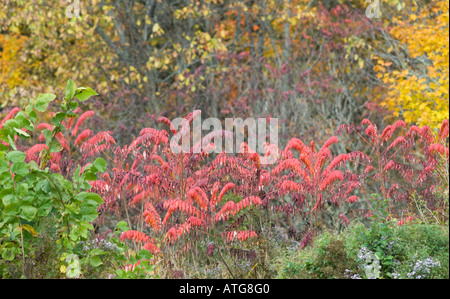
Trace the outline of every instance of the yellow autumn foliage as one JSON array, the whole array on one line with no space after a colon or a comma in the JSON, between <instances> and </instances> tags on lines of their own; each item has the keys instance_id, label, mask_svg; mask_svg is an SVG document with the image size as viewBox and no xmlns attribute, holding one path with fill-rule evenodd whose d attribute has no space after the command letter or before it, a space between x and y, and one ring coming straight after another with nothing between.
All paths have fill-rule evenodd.
<instances>
[{"instance_id":1,"label":"yellow autumn foliage","mask_svg":"<svg viewBox=\"0 0 450 299\"><path fill-rule=\"evenodd\" d=\"M389 33L406 48L410 59L403 61L400 69L390 72L385 67L391 63L380 59L375 69L384 82L389 87L387 96L383 103L387 107L394 112L394 117L403 117L406 122L437 127L441 124L444 119L448 119L449 113L449 1L434 1L422 9L411 14L406 18L393 20L394 24Z\"/></svg>"},{"instance_id":2,"label":"yellow autumn foliage","mask_svg":"<svg viewBox=\"0 0 450 299\"><path fill-rule=\"evenodd\" d=\"M6 35L0 34L0 95L20 86L25 88L27 85L25 73L25 67L23 57L23 53L24 47L28 39L26 36L14 35Z\"/></svg>"}]
</instances>

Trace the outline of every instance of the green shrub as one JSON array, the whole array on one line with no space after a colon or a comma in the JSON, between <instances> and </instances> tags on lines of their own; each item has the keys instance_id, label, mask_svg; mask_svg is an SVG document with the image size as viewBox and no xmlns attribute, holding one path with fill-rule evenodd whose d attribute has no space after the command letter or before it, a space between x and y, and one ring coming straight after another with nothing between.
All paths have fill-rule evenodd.
<instances>
[{"instance_id":1,"label":"green shrub","mask_svg":"<svg viewBox=\"0 0 450 299\"><path fill-rule=\"evenodd\" d=\"M292 251L286 251L278 262L279 269L278 278L321 279L326 279L333 278L338 279L349 278L345 275L350 271L354 271L357 267L353 259L349 257L345 245L345 235L334 236L329 232L325 232L315 238L313 245L302 250Z\"/></svg>"},{"instance_id":2,"label":"green shrub","mask_svg":"<svg viewBox=\"0 0 450 299\"><path fill-rule=\"evenodd\" d=\"M449 228L432 224L407 223L401 226L392 221L380 222L374 221L367 227L358 222L354 223L341 233L335 236L330 232L326 232L316 237L312 245L302 250L288 250L278 257L275 263L277 268L277 278L295 278L299 279L326 278L342 279L347 278L370 278L374 275L379 278L388 279L392 278L411 279L449 279ZM378 272L368 272L367 266L374 266L377 262L374 256L378 257L380 267Z\"/></svg>"},{"instance_id":3,"label":"green shrub","mask_svg":"<svg viewBox=\"0 0 450 299\"><path fill-rule=\"evenodd\" d=\"M45 112L50 103L57 97L52 94L42 94L22 111L18 112L14 118L5 121L0 131L0 166L0 277L5 278L44 278L77 277L82 273L90 273L103 264L102 257L105 252L97 247L81 254L80 244L88 241L94 228L91 224L98 216L97 209L103 201L99 195L86 191L92 188L89 182L96 180L98 172L104 172L107 166L105 161L99 158L81 172L81 166L76 169L71 182L58 173L52 173L46 165L52 154L62 151L62 147L57 138L57 134L65 130L63 122L66 118L73 117L79 101L84 101L96 93L88 88L76 88L73 81L69 80L60 111L52 117L53 131L45 130L46 149L42 153L41 166L34 161L26 162L26 154L18 149L16 142L21 139L28 139L36 127L39 112Z\"/></svg>"}]
</instances>

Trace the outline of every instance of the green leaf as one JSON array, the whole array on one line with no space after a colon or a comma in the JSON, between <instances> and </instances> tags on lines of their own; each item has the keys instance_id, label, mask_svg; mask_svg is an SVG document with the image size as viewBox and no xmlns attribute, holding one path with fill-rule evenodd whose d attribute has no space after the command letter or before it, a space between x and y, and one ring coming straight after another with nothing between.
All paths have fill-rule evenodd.
<instances>
[{"instance_id":1,"label":"green leaf","mask_svg":"<svg viewBox=\"0 0 450 299\"><path fill-rule=\"evenodd\" d=\"M91 222L95 220L98 216L97 209L96 207L87 205L88 206L82 206L81 209L81 218L80 220L88 222Z\"/></svg>"},{"instance_id":2,"label":"green leaf","mask_svg":"<svg viewBox=\"0 0 450 299\"><path fill-rule=\"evenodd\" d=\"M3 126L5 127L3 128L7 128L11 129L16 128L20 128L22 127L21 122L22 121L14 119L10 119L6 121Z\"/></svg>"},{"instance_id":3,"label":"green leaf","mask_svg":"<svg viewBox=\"0 0 450 299\"><path fill-rule=\"evenodd\" d=\"M54 100L56 97L56 95L48 93L44 94L40 94L37 99L35 104L35 108L36 110L41 112L45 112L48 107L50 102Z\"/></svg>"},{"instance_id":4,"label":"green leaf","mask_svg":"<svg viewBox=\"0 0 450 299\"><path fill-rule=\"evenodd\" d=\"M39 120L38 119L36 112L33 110L34 111L27 112L29 119L34 123L35 123Z\"/></svg>"},{"instance_id":5,"label":"green leaf","mask_svg":"<svg viewBox=\"0 0 450 299\"><path fill-rule=\"evenodd\" d=\"M105 172L107 167L107 163L104 159L100 158L98 158L94 161L93 166L100 172Z\"/></svg>"},{"instance_id":6,"label":"green leaf","mask_svg":"<svg viewBox=\"0 0 450 299\"><path fill-rule=\"evenodd\" d=\"M98 207L101 203L102 205L103 201L101 197L98 194L94 193L87 193L83 192L76 196L77 199L83 200L83 205L88 205Z\"/></svg>"},{"instance_id":7,"label":"green leaf","mask_svg":"<svg viewBox=\"0 0 450 299\"><path fill-rule=\"evenodd\" d=\"M39 167L35 161L33 160L32 160L28 163L29 165L31 170L40 171Z\"/></svg>"},{"instance_id":8,"label":"green leaf","mask_svg":"<svg viewBox=\"0 0 450 299\"><path fill-rule=\"evenodd\" d=\"M21 129L14 128L14 129L18 134L18 135L22 137L28 138L31 136L23 130Z\"/></svg>"},{"instance_id":9,"label":"green leaf","mask_svg":"<svg viewBox=\"0 0 450 299\"><path fill-rule=\"evenodd\" d=\"M92 188L93 186L88 182L83 182L82 185L82 189L87 190L93 189Z\"/></svg>"},{"instance_id":10,"label":"green leaf","mask_svg":"<svg viewBox=\"0 0 450 299\"><path fill-rule=\"evenodd\" d=\"M103 264L103 262L102 262L100 257L96 256L95 256L91 258L90 261L91 266L96 267L97 267Z\"/></svg>"},{"instance_id":11,"label":"green leaf","mask_svg":"<svg viewBox=\"0 0 450 299\"><path fill-rule=\"evenodd\" d=\"M82 229L86 231L89 230L94 230L94 227L89 223L84 221L80 221L79 225L80 229Z\"/></svg>"},{"instance_id":12,"label":"green leaf","mask_svg":"<svg viewBox=\"0 0 450 299\"><path fill-rule=\"evenodd\" d=\"M8 261L13 261L15 257L15 248L11 248L10 250L6 249L5 248L2 254L2 258Z\"/></svg>"},{"instance_id":13,"label":"green leaf","mask_svg":"<svg viewBox=\"0 0 450 299\"><path fill-rule=\"evenodd\" d=\"M80 213L81 209L79 207L72 205L66 205L66 210L77 215L78 214Z\"/></svg>"},{"instance_id":14,"label":"green leaf","mask_svg":"<svg viewBox=\"0 0 450 299\"><path fill-rule=\"evenodd\" d=\"M29 114L32 112L32 105L30 104L25 107L25 111L28 115Z\"/></svg>"},{"instance_id":15,"label":"green leaf","mask_svg":"<svg viewBox=\"0 0 450 299\"><path fill-rule=\"evenodd\" d=\"M46 145L48 146L52 139L52 131L48 130L49 129L44 129L42 133L46 141Z\"/></svg>"},{"instance_id":16,"label":"green leaf","mask_svg":"<svg viewBox=\"0 0 450 299\"><path fill-rule=\"evenodd\" d=\"M9 145L15 150L17 150L17 148L14 141L11 137L11 135L8 135L7 137Z\"/></svg>"},{"instance_id":17,"label":"green leaf","mask_svg":"<svg viewBox=\"0 0 450 299\"><path fill-rule=\"evenodd\" d=\"M97 178L96 174L90 172L87 172L83 173L83 176L85 180L92 181L96 181L97 179Z\"/></svg>"},{"instance_id":18,"label":"green leaf","mask_svg":"<svg viewBox=\"0 0 450 299\"><path fill-rule=\"evenodd\" d=\"M3 212L8 215L15 215L18 213L20 205L19 203L19 199L12 194L11 194L4 197L3 196L2 202L5 208L4 208Z\"/></svg>"},{"instance_id":19,"label":"green leaf","mask_svg":"<svg viewBox=\"0 0 450 299\"><path fill-rule=\"evenodd\" d=\"M92 256L101 255L107 254L106 253L106 252L100 249L96 248L95 248L93 249L88 253Z\"/></svg>"},{"instance_id":20,"label":"green leaf","mask_svg":"<svg viewBox=\"0 0 450 299\"><path fill-rule=\"evenodd\" d=\"M29 172L29 166L27 163L23 162L17 162L12 164L11 169L12 172L18 175L24 176L28 174Z\"/></svg>"},{"instance_id":21,"label":"green leaf","mask_svg":"<svg viewBox=\"0 0 450 299\"><path fill-rule=\"evenodd\" d=\"M78 108L79 104L77 101L73 100L68 103L69 109L70 110L72 111Z\"/></svg>"},{"instance_id":22,"label":"green leaf","mask_svg":"<svg viewBox=\"0 0 450 299\"><path fill-rule=\"evenodd\" d=\"M7 160L13 163L20 162L24 162L26 157L26 155L24 152L18 151L11 151L13 152L9 152L6 156Z\"/></svg>"},{"instance_id":23,"label":"green leaf","mask_svg":"<svg viewBox=\"0 0 450 299\"><path fill-rule=\"evenodd\" d=\"M22 206L21 209L20 217L28 221L32 221L34 218L37 212L37 208L36 208L32 206Z\"/></svg>"},{"instance_id":24,"label":"green leaf","mask_svg":"<svg viewBox=\"0 0 450 299\"><path fill-rule=\"evenodd\" d=\"M66 118L66 114L62 112L59 112L57 113L53 116L52 121L53 125L57 126Z\"/></svg>"},{"instance_id":25,"label":"green leaf","mask_svg":"<svg viewBox=\"0 0 450 299\"><path fill-rule=\"evenodd\" d=\"M11 183L11 178L12 176L10 172L9 171L5 171L1 173L0 174L0 184L6 184Z\"/></svg>"},{"instance_id":26,"label":"green leaf","mask_svg":"<svg viewBox=\"0 0 450 299\"><path fill-rule=\"evenodd\" d=\"M16 194L22 198L27 196L29 188L28 184L24 182L16 185Z\"/></svg>"},{"instance_id":27,"label":"green leaf","mask_svg":"<svg viewBox=\"0 0 450 299\"><path fill-rule=\"evenodd\" d=\"M77 168L76 168L74 172L73 179L74 184L79 184L80 180L80 175L81 167L79 164Z\"/></svg>"},{"instance_id":28,"label":"green leaf","mask_svg":"<svg viewBox=\"0 0 450 299\"><path fill-rule=\"evenodd\" d=\"M375 255L380 259L382 259L384 254L382 253L384 252L377 251L379 252L375 252Z\"/></svg>"},{"instance_id":29,"label":"green leaf","mask_svg":"<svg viewBox=\"0 0 450 299\"><path fill-rule=\"evenodd\" d=\"M8 136L9 136L11 132L10 131L8 128L4 128L0 129L0 140L6 142L10 141L8 140Z\"/></svg>"},{"instance_id":30,"label":"green leaf","mask_svg":"<svg viewBox=\"0 0 450 299\"><path fill-rule=\"evenodd\" d=\"M0 174L9 173L10 175L10 163L9 163L5 160L0 160ZM3 188L6 186L2 186ZM0 193L1 195L1 190Z\"/></svg>"},{"instance_id":31,"label":"green leaf","mask_svg":"<svg viewBox=\"0 0 450 299\"><path fill-rule=\"evenodd\" d=\"M52 203L50 199L48 199L47 202L43 203L42 204L39 208L37 212L37 216L39 217L43 217L48 216L52 209Z\"/></svg>"},{"instance_id":32,"label":"green leaf","mask_svg":"<svg viewBox=\"0 0 450 299\"><path fill-rule=\"evenodd\" d=\"M147 250L144 250L144 249L140 251L139 254L139 258L142 259L150 259L152 258L152 254Z\"/></svg>"},{"instance_id":33,"label":"green leaf","mask_svg":"<svg viewBox=\"0 0 450 299\"><path fill-rule=\"evenodd\" d=\"M66 114L66 115L68 118L72 118L77 117L77 114L71 111L68 111ZM73 109L74 110L77 108Z\"/></svg>"},{"instance_id":34,"label":"green leaf","mask_svg":"<svg viewBox=\"0 0 450 299\"><path fill-rule=\"evenodd\" d=\"M26 115L23 111L20 111L16 114L15 119L15 120L19 121L21 127L26 129L27 130L32 131L34 130L34 126L30 120L28 119Z\"/></svg>"},{"instance_id":35,"label":"green leaf","mask_svg":"<svg viewBox=\"0 0 450 299\"><path fill-rule=\"evenodd\" d=\"M50 144L49 149L51 153L55 153L59 152L63 150L63 146L59 143L60 142L56 140L52 140L54 141Z\"/></svg>"},{"instance_id":36,"label":"green leaf","mask_svg":"<svg viewBox=\"0 0 450 299\"><path fill-rule=\"evenodd\" d=\"M19 202L17 201L13 201L15 198L14 194L15 190L14 188L10 188L8 189L4 189L1 191L0 192L0 198L2 198L2 201L5 206L10 205L8 204Z\"/></svg>"},{"instance_id":37,"label":"green leaf","mask_svg":"<svg viewBox=\"0 0 450 299\"><path fill-rule=\"evenodd\" d=\"M83 102L87 100L92 96L94 96L98 95L94 90L88 87L87 88L81 87L76 89L75 97L80 101Z\"/></svg>"},{"instance_id":38,"label":"green leaf","mask_svg":"<svg viewBox=\"0 0 450 299\"><path fill-rule=\"evenodd\" d=\"M77 230L74 228L72 228L69 234L70 237L72 241L76 241L77 240L79 235Z\"/></svg>"},{"instance_id":39,"label":"green leaf","mask_svg":"<svg viewBox=\"0 0 450 299\"><path fill-rule=\"evenodd\" d=\"M129 230L129 228L126 222L125 221L122 221L118 222L116 226L117 226L118 229L124 232Z\"/></svg>"},{"instance_id":40,"label":"green leaf","mask_svg":"<svg viewBox=\"0 0 450 299\"><path fill-rule=\"evenodd\" d=\"M88 165L84 167L82 174L84 174L88 172L89 172L89 171L93 166L93 164L88 164Z\"/></svg>"},{"instance_id":41,"label":"green leaf","mask_svg":"<svg viewBox=\"0 0 450 299\"><path fill-rule=\"evenodd\" d=\"M76 86L75 82L73 80L69 79L67 82L65 90L65 99L67 100L71 100L75 94Z\"/></svg>"}]
</instances>

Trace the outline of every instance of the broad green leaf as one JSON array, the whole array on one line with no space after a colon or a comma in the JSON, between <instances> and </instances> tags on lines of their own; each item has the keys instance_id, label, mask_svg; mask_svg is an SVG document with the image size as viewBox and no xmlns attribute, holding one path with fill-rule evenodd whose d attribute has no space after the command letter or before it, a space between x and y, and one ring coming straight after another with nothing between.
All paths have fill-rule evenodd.
<instances>
[{"instance_id":1,"label":"broad green leaf","mask_svg":"<svg viewBox=\"0 0 450 299\"><path fill-rule=\"evenodd\" d=\"M68 107L69 105L69 110L73 111L74 110L78 108L79 104L77 101L73 100L69 102Z\"/></svg>"},{"instance_id":2,"label":"broad green leaf","mask_svg":"<svg viewBox=\"0 0 450 299\"><path fill-rule=\"evenodd\" d=\"M31 136L23 130L21 129L14 128L14 129L18 134L18 135L23 137L28 138Z\"/></svg>"},{"instance_id":3,"label":"broad green leaf","mask_svg":"<svg viewBox=\"0 0 450 299\"><path fill-rule=\"evenodd\" d=\"M40 94L37 99L35 104L35 108L36 110L41 112L45 112L49 105L51 101L53 101L56 97L56 95L48 93L44 94Z\"/></svg>"},{"instance_id":4,"label":"broad green leaf","mask_svg":"<svg viewBox=\"0 0 450 299\"><path fill-rule=\"evenodd\" d=\"M15 117L15 120L19 121L21 127L26 129L27 130L32 131L34 130L34 126L31 121L27 118L26 114L22 111L21 111L17 113Z\"/></svg>"},{"instance_id":5,"label":"broad green leaf","mask_svg":"<svg viewBox=\"0 0 450 299\"><path fill-rule=\"evenodd\" d=\"M74 228L72 228L69 235L72 241L76 241L78 239L79 233L78 235L78 230L77 230Z\"/></svg>"},{"instance_id":6,"label":"broad green leaf","mask_svg":"<svg viewBox=\"0 0 450 299\"><path fill-rule=\"evenodd\" d=\"M57 126L66 118L66 114L62 112L59 112L55 114L52 119L52 124L56 126Z\"/></svg>"},{"instance_id":7,"label":"broad green leaf","mask_svg":"<svg viewBox=\"0 0 450 299\"><path fill-rule=\"evenodd\" d=\"M46 145L48 146L51 141L52 137L52 132L50 130L46 129L44 129L43 132L42 131L44 137L46 141Z\"/></svg>"},{"instance_id":8,"label":"broad green leaf","mask_svg":"<svg viewBox=\"0 0 450 299\"><path fill-rule=\"evenodd\" d=\"M9 145L10 145L16 152L17 148L14 141L11 137L11 135L8 135L7 137Z\"/></svg>"},{"instance_id":9,"label":"broad green leaf","mask_svg":"<svg viewBox=\"0 0 450 299\"><path fill-rule=\"evenodd\" d=\"M94 162L93 164L96 169L100 172L105 172L107 167L107 163L104 159L100 158L97 158Z\"/></svg>"},{"instance_id":10,"label":"broad green leaf","mask_svg":"<svg viewBox=\"0 0 450 299\"><path fill-rule=\"evenodd\" d=\"M58 142L60 141L54 140L50 143L49 149L51 153L55 153L59 152L63 150L63 146Z\"/></svg>"},{"instance_id":11,"label":"broad green leaf","mask_svg":"<svg viewBox=\"0 0 450 299\"><path fill-rule=\"evenodd\" d=\"M97 267L103 264L103 262L102 262L100 257L96 256L92 256L94 257L90 258L90 262L91 266L96 267Z\"/></svg>"},{"instance_id":12,"label":"broad green leaf","mask_svg":"<svg viewBox=\"0 0 450 299\"><path fill-rule=\"evenodd\" d=\"M26 197L28 193L29 188L28 184L24 182L16 185L16 194L21 197Z\"/></svg>"},{"instance_id":13,"label":"broad green leaf","mask_svg":"<svg viewBox=\"0 0 450 299\"><path fill-rule=\"evenodd\" d=\"M52 203L50 199L49 198L48 202L42 204L39 208L37 212L37 217L43 217L48 216L52 209Z\"/></svg>"},{"instance_id":14,"label":"broad green leaf","mask_svg":"<svg viewBox=\"0 0 450 299\"><path fill-rule=\"evenodd\" d=\"M26 157L26 155L24 152L18 151L11 151L13 152L9 152L6 156L7 160L13 163L20 162L24 162Z\"/></svg>"},{"instance_id":15,"label":"broad green leaf","mask_svg":"<svg viewBox=\"0 0 450 299\"><path fill-rule=\"evenodd\" d=\"M0 130L0 140L5 142L9 142L8 136L12 133L11 132L8 128L3 128L1 129Z\"/></svg>"},{"instance_id":16,"label":"broad green leaf","mask_svg":"<svg viewBox=\"0 0 450 299\"><path fill-rule=\"evenodd\" d=\"M21 209L20 217L28 221L32 221L34 218L36 214L37 210L37 208L32 206L22 206Z\"/></svg>"},{"instance_id":17,"label":"broad green leaf","mask_svg":"<svg viewBox=\"0 0 450 299\"><path fill-rule=\"evenodd\" d=\"M4 205L6 206L12 203L15 203L19 201L15 201L16 197L14 195L15 189L13 188L7 188L9 189L4 189L0 191L0 198L1 198Z\"/></svg>"},{"instance_id":18,"label":"broad green leaf","mask_svg":"<svg viewBox=\"0 0 450 299\"><path fill-rule=\"evenodd\" d=\"M95 174L91 172L84 172L83 175L84 179L88 181L96 181L97 179L97 178L96 174Z\"/></svg>"},{"instance_id":19,"label":"broad green leaf","mask_svg":"<svg viewBox=\"0 0 450 299\"><path fill-rule=\"evenodd\" d=\"M83 229L84 230L94 230L94 227L88 222L82 221L79 223L79 227Z\"/></svg>"},{"instance_id":20,"label":"broad green leaf","mask_svg":"<svg viewBox=\"0 0 450 299\"><path fill-rule=\"evenodd\" d=\"M4 159L0 159L0 173L5 172L3 171L8 171L9 173L9 169L10 165L9 162ZM5 153L1 152L0 153L0 158L3 158L3 154Z\"/></svg>"},{"instance_id":21,"label":"broad green leaf","mask_svg":"<svg viewBox=\"0 0 450 299\"><path fill-rule=\"evenodd\" d=\"M35 161L33 160L32 160L28 163L29 165L31 170L40 171L39 167Z\"/></svg>"},{"instance_id":22,"label":"broad green leaf","mask_svg":"<svg viewBox=\"0 0 450 299\"><path fill-rule=\"evenodd\" d=\"M102 199L98 194L94 193L81 192L75 197L79 200L82 200L83 202L82 206L83 205L89 205L97 207L98 206L102 203L103 203L103 200Z\"/></svg>"},{"instance_id":23,"label":"broad green leaf","mask_svg":"<svg viewBox=\"0 0 450 299\"><path fill-rule=\"evenodd\" d=\"M11 183L11 179L12 175L11 174L8 169L8 171L1 172L0 175L0 184L6 184Z\"/></svg>"},{"instance_id":24,"label":"broad green leaf","mask_svg":"<svg viewBox=\"0 0 450 299\"><path fill-rule=\"evenodd\" d=\"M78 184L80 179L80 175L81 167L79 164L78 166L75 170L74 172L73 179L74 184Z\"/></svg>"},{"instance_id":25,"label":"broad green leaf","mask_svg":"<svg viewBox=\"0 0 450 299\"><path fill-rule=\"evenodd\" d=\"M92 96L94 96L98 95L92 88L86 87L88 88L81 87L76 89L75 97L80 101L83 102L87 100Z\"/></svg>"},{"instance_id":26,"label":"broad green leaf","mask_svg":"<svg viewBox=\"0 0 450 299\"><path fill-rule=\"evenodd\" d=\"M28 115L29 114L33 111L32 109L32 105L30 104L25 107L25 111Z\"/></svg>"},{"instance_id":27,"label":"broad green leaf","mask_svg":"<svg viewBox=\"0 0 450 299\"><path fill-rule=\"evenodd\" d=\"M116 225L118 229L124 232L129 230L128 224L125 221L121 221L116 224L118 225Z\"/></svg>"},{"instance_id":28,"label":"broad green leaf","mask_svg":"<svg viewBox=\"0 0 450 299\"><path fill-rule=\"evenodd\" d=\"M77 215L80 213L81 209L79 207L72 205L66 205L66 208L68 211Z\"/></svg>"},{"instance_id":29,"label":"broad green leaf","mask_svg":"<svg viewBox=\"0 0 450 299\"><path fill-rule=\"evenodd\" d=\"M139 253L140 260L141 259L151 259L153 257L151 253L147 250L141 250Z\"/></svg>"},{"instance_id":30,"label":"broad green leaf","mask_svg":"<svg viewBox=\"0 0 450 299\"><path fill-rule=\"evenodd\" d=\"M21 122L22 121L14 119L10 119L6 121L3 126L5 127L3 128L8 128L12 130L14 128L20 128L22 127Z\"/></svg>"},{"instance_id":31,"label":"broad green leaf","mask_svg":"<svg viewBox=\"0 0 450 299\"><path fill-rule=\"evenodd\" d=\"M27 163L23 162L16 162L12 164L11 169L12 172L18 175L24 176L28 174L29 172L29 166Z\"/></svg>"},{"instance_id":32,"label":"broad green leaf","mask_svg":"<svg viewBox=\"0 0 450 299\"><path fill-rule=\"evenodd\" d=\"M77 117L77 114L71 111L68 111L66 114L67 117L72 118Z\"/></svg>"},{"instance_id":33,"label":"broad green leaf","mask_svg":"<svg viewBox=\"0 0 450 299\"><path fill-rule=\"evenodd\" d=\"M3 253L2 254L2 258L8 261L13 261L15 257L15 248L10 248L12 249L4 249Z\"/></svg>"},{"instance_id":34,"label":"broad green leaf","mask_svg":"<svg viewBox=\"0 0 450 299\"><path fill-rule=\"evenodd\" d=\"M27 112L29 119L34 123L36 123L38 121L38 117L35 111L33 110L34 111Z\"/></svg>"},{"instance_id":35,"label":"broad green leaf","mask_svg":"<svg viewBox=\"0 0 450 299\"><path fill-rule=\"evenodd\" d=\"M2 201L5 208L4 208L3 212L7 215L16 215L19 211L20 206L19 203L20 203L18 198L12 194L4 197L3 197Z\"/></svg>"},{"instance_id":36,"label":"broad green leaf","mask_svg":"<svg viewBox=\"0 0 450 299\"><path fill-rule=\"evenodd\" d=\"M96 248L95 248L91 250L90 251L89 253L91 256L102 255L106 254L106 252L100 249Z\"/></svg>"},{"instance_id":37,"label":"broad green leaf","mask_svg":"<svg viewBox=\"0 0 450 299\"><path fill-rule=\"evenodd\" d=\"M88 206L82 206L81 209L81 218L80 220L88 222L91 222L95 220L98 216L97 209L96 207L87 205Z\"/></svg>"},{"instance_id":38,"label":"broad green leaf","mask_svg":"<svg viewBox=\"0 0 450 299\"><path fill-rule=\"evenodd\" d=\"M75 94L76 86L74 81L70 79L67 82L65 90L65 99L67 100L71 100Z\"/></svg>"}]
</instances>

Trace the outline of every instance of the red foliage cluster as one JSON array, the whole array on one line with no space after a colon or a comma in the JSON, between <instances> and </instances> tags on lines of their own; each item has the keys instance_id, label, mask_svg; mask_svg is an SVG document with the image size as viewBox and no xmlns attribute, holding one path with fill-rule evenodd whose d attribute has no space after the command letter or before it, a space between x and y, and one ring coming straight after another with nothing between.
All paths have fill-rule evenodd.
<instances>
[{"instance_id":1,"label":"red foliage cluster","mask_svg":"<svg viewBox=\"0 0 450 299\"><path fill-rule=\"evenodd\" d=\"M63 147L62 152L52 154L48 165L51 171L60 173L65 176L73 175L77 165L83 165L81 172L95 156L103 155L109 162L108 171L92 183L92 190L103 196L100 221L112 212L121 220L124 216L131 227L137 227L149 234L134 229L123 233L121 239L139 243L142 247L158 255L160 250L156 243L171 245L182 239L186 248L189 244L184 237L186 234L222 236L226 243L235 240L244 241L258 236L259 232L253 227L241 228L243 217L250 208L262 209L275 216L280 212L285 213L278 220L294 230L298 221L306 222L307 230L302 240L302 247L309 243L315 230L325 225L322 220L325 214L336 211L336 220L346 225L351 221L350 214L342 214L341 205L349 210L354 206L362 204L360 198L364 198L375 187L391 204L391 213L396 202L408 202L413 194L422 196L431 208L439 199L435 193L438 184L442 161L448 164L449 152L448 146L449 122L445 120L436 138L428 127L411 126L408 130L404 121L398 121L382 130L366 119L362 123L367 127L362 134L352 126L344 125L337 132L354 132L366 141L371 157L360 151L333 154L333 145L340 143L337 136L331 137L319 148L314 141L307 145L297 138L291 138L274 165L263 165L258 155L250 152L245 142L240 147L246 150L239 154L218 153L213 157L205 147L198 151L198 144L193 145L188 152L173 153L171 147L181 146L169 138L170 134L178 134L177 130L167 118L161 117L158 122L169 127L169 131L150 128L143 128L139 135L127 145L114 147L115 141L110 132L101 132L94 134L91 130L82 128L88 118L95 114L89 110L77 119L73 118L65 122L66 132L57 136ZM42 143L25 148L26 160L39 162L41 152L48 147ZM220 131L203 138L200 142L209 145L212 136L231 137L226 132ZM44 123L37 126L38 130L51 130L54 126ZM191 113L184 118L190 125L195 115ZM13 109L5 119L13 117Z\"/></svg>"},{"instance_id":2,"label":"red foliage cluster","mask_svg":"<svg viewBox=\"0 0 450 299\"><path fill-rule=\"evenodd\" d=\"M412 197L419 197L425 201L430 209L434 209L437 203L442 200L437 189L442 182L448 180L448 145L448 119L443 122L439 133L436 137L428 126L418 127L413 125L408 129L403 121L398 121L386 127L383 131L379 130L376 125L365 119L362 123L367 126L364 134L362 134L352 126L341 126L338 131L356 132L367 144L371 153L372 162L366 168L365 172L369 176L366 180L366 189L376 187L375 192L380 192L385 199L389 199L390 205L389 210L393 213L401 214L400 210L394 211L394 204L411 203ZM393 139L394 131L402 131L397 137ZM369 136L368 141L363 135Z\"/></svg>"},{"instance_id":3,"label":"red foliage cluster","mask_svg":"<svg viewBox=\"0 0 450 299\"><path fill-rule=\"evenodd\" d=\"M356 174L348 170L343 172L338 169L350 161L357 162L370 160L366 155L356 152L334 156L331 153L330 146L338 142L338 138L334 136L326 141L318 151L313 140L310 146L305 145L301 140L294 138L289 141L283 153L280 161L271 171L272 175L278 179L276 185L281 198L285 193L290 193L297 211L298 216L304 219L308 213L312 224L314 215L319 213L327 202L337 207L344 202L355 202L357 197L351 194L355 189L361 186L363 177ZM298 158L294 158L294 151L298 154ZM284 171L285 175L281 175Z\"/></svg>"}]
</instances>

